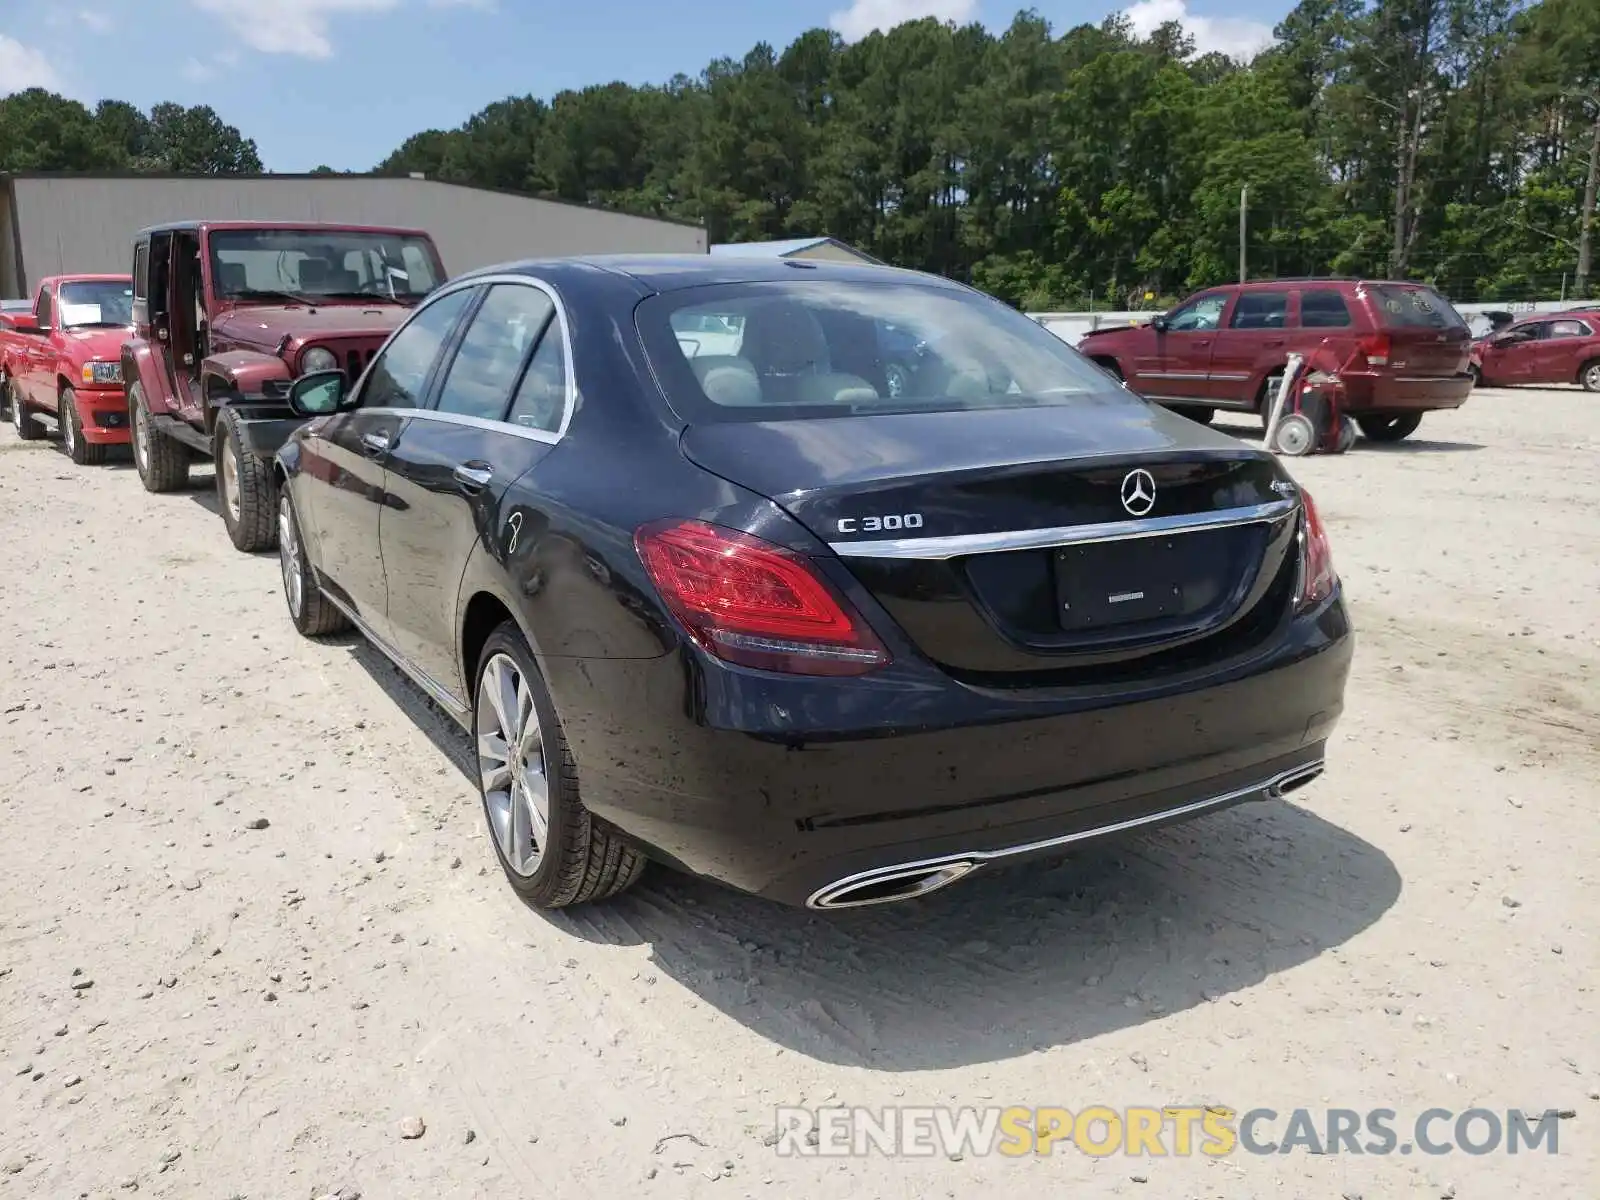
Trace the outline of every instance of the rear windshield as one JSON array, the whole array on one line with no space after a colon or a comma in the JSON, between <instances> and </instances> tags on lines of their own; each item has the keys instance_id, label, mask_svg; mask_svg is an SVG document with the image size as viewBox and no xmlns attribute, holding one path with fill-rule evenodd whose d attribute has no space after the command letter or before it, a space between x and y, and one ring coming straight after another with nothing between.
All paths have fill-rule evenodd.
<instances>
[{"instance_id":1,"label":"rear windshield","mask_svg":"<svg viewBox=\"0 0 1600 1200\"><path fill-rule=\"evenodd\" d=\"M1465 323L1451 305L1434 291L1424 287L1405 287L1394 285L1372 285L1369 289L1375 312L1382 324L1391 327L1413 327L1443 329L1466 329Z\"/></svg>"},{"instance_id":2,"label":"rear windshield","mask_svg":"<svg viewBox=\"0 0 1600 1200\"><path fill-rule=\"evenodd\" d=\"M673 409L686 422L711 423L899 412L928 412L1068 405L1088 397L1140 403L1069 345L1027 317L982 294L917 282L862 283L822 280L705 286L650 297L639 306L637 320L651 363Z\"/></svg>"}]
</instances>

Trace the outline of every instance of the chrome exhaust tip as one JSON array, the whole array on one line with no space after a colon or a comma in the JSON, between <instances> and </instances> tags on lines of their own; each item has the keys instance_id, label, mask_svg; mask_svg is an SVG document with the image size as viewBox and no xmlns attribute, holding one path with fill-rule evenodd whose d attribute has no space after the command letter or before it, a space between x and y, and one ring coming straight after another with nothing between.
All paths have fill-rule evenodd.
<instances>
[{"instance_id":1,"label":"chrome exhaust tip","mask_svg":"<svg viewBox=\"0 0 1600 1200\"><path fill-rule=\"evenodd\" d=\"M1269 790L1273 798L1281 799L1311 783L1325 771L1324 763L1320 761L1288 773L1278 779Z\"/></svg>"},{"instance_id":2,"label":"chrome exhaust tip","mask_svg":"<svg viewBox=\"0 0 1600 1200\"><path fill-rule=\"evenodd\" d=\"M821 888L808 899L807 908L831 910L893 903L927 895L958 881L976 869L979 864L968 859L935 863L884 868L847 877Z\"/></svg>"}]
</instances>

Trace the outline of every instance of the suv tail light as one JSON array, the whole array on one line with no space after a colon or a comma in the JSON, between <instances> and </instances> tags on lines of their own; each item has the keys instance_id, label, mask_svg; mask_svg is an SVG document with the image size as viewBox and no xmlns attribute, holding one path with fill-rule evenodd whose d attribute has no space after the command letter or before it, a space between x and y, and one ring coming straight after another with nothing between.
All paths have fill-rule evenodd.
<instances>
[{"instance_id":1,"label":"suv tail light","mask_svg":"<svg viewBox=\"0 0 1600 1200\"><path fill-rule=\"evenodd\" d=\"M1361 341L1360 348L1370 365L1376 367L1383 367L1389 364L1392 348L1391 337L1385 332L1364 337Z\"/></svg>"},{"instance_id":2,"label":"suv tail light","mask_svg":"<svg viewBox=\"0 0 1600 1200\"><path fill-rule=\"evenodd\" d=\"M891 656L863 620L802 556L743 532L698 521L669 520L643 526L635 533L635 549L666 605L698 645L725 661L769 670L810 675L859 675L889 663Z\"/></svg>"},{"instance_id":3,"label":"suv tail light","mask_svg":"<svg viewBox=\"0 0 1600 1200\"><path fill-rule=\"evenodd\" d=\"M1304 612L1326 601L1333 591L1337 579L1332 560L1330 543L1311 495L1303 487L1300 491L1304 514L1300 535L1301 570L1297 611Z\"/></svg>"}]
</instances>

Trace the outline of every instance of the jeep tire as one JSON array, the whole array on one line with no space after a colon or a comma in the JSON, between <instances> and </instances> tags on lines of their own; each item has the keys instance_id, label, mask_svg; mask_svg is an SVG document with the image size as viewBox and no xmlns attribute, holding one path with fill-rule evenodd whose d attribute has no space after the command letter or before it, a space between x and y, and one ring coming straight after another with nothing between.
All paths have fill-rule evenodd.
<instances>
[{"instance_id":1,"label":"jeep tire","mask_svg":"<svg viewBox=\"0 0 1600 1200\"><path fill-rule=\"evenodd\" d=\"M4 370L0 368L0 418L9 418L10 387L7 375Z\"/></svg>"},{"instance_id":2,"label":"jeep tire","mask_svg":"<svg viewBox=\"0 0 1600 1200\"><path fill-rule=\"evenodd\" d=\"M154 493L174 492L185 488L189 483L190 459L187 447L156 429L139 383L134 383L128 389L129 409L135 465L142 484L147 491Z\"/></svg>"},{"instance_id":3,"label":"jeep tire","mask_svg":"<svg viewBox=\"0 0 1600 1200\"><path fill-rule=\"evenodd\" d=\"M104 443L90 443L85 440L81 417L77 407L74 388L68 387L63 389L59 397L58 418L63 446L71 460L78 465L100 465L106 461L107 447Z\"/></svg>"},{"instance_id":4,"label":"jeep tire","mask_svg":"<svg viewBox=\"0 0 1600 1200\"><path fill-rule=\"evenodd\" d=\"M230 538L237 549L250 553L271 549L277 544L277 490L271 464L246 450L241 431L241 419L233 406L225 405L220 409L215 428L213 453L219 509Z\"/></svg>"},{"instance_id":5,"label":"jeep tire","mask_svg":"<svg viewBox=\"0 0 1600 1200\"><path fill-rule=\"evenodd\" d=\"M492 844L510 885L528 904L545 909L602 901L632 886L643 873L648 859L614 829L588 811L580 800L577 768L561 728L557 712L530 650L517 625L507 620L488 637L474 670L473 727L477 735L480 788ZM543 807L542 830L528 811Z\"/></svg>"}]
</instances>

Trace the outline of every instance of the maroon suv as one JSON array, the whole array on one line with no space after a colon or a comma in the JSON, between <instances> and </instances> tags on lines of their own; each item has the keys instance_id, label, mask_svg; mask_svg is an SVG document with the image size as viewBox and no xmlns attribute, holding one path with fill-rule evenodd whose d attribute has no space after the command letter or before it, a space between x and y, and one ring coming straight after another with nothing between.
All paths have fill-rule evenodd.
<instances>
[{"instance_id":1,"label":"maroon suv","mask_svg":"<svg viewBox=\"0 0 1600 1200\"><path fill-rule=\"evenodd\" d=\"M1417 430L1423 412L1460 407L1472 389L1470 330L1451 305L1430 288L1416 283L1321 279L1250 282L1207 289L1144 325L1093 331L1079 340L1079 349L1139 393L1202 421L1210 421L1218 409L1266 413L1266 401L1291 353L1309 354L1323 344L1348 365L1343 372L1348 410L1368 439L1394 442Z\"/></svg>"}]
</instances>

